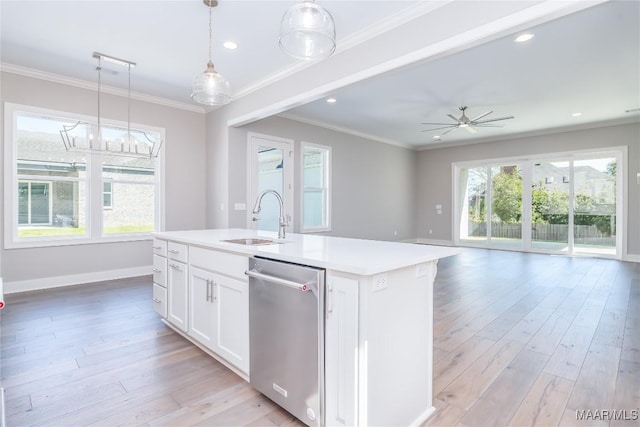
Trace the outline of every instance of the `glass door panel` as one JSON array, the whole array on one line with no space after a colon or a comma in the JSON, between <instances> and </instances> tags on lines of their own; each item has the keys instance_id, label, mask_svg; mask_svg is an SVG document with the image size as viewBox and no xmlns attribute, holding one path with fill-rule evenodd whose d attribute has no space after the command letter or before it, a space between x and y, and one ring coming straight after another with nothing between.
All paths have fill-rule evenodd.
<instances>
[{"instance_id":1,"label":"glass door panel","mask_svg":"<svg viewBox=\"0 0 640 427\"><path fill-rule=\"evenodd\" d=\"M491 168L491 224L490 229L492 246L521 246L522 240L522 188L523 184L521 168L517 165L500 165Z\"/></svg>"},{"instance_id":2,"label":"glass door panel","mask_svg":"<svg viewBox=\"0 0 640 427\"><path fill-rule=\"evenodd\" d=\"M487 207L486 203L488 178L488 171L487 167L479 167L477 168L464 168L460 170L460 193L459 195L461 203L460 224L460 240L467 242L487 242Z\"/></svg>"},{"instance_id":3,"label":"glass door panel","mask_svg":"<svg viewBox=\"0 0 640 427\"><path fill-rule=\"evenodd\" d=\"M531 210L531 243L532 248L554 251L569 252L569 207L570 185L570 161L559 161L534 163L532 173Z\"/></svg>"},{"instance_id":4,"label":"glass door panel","mask_svg":"<svg viewBox=\"0 0 640 427\"><path fill-rule=\"evenodd\" d=\"M574 219L574 252L583 253L616 254L616 180L617 162L615 157L574 161L574 201L573 205Z\"/></svg>"},{"instance_id":5,"label":"glass door panel","mask_svg":"<svg viewBox=\"0 0 640 427\"><path fill-rule=\"evenodd\" d=\"M283 172L284 150L279 148L267 147L260 146L258 152L258 172L257 177L258 181L257 186L258 194L265 190L276 190L280 195L284 195L284 176ZM278 231L279 225L279 204L277 198L267 195L262 199L260 217L259 215L258 229L269 231Z\"/></svg>"}]
</instances>

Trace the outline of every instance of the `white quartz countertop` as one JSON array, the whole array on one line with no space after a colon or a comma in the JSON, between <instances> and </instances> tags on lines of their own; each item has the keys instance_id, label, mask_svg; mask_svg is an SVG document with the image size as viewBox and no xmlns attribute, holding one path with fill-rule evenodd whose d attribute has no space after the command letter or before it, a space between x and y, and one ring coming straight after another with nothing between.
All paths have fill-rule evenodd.
<instances>
[{"instance_id":1,"label":"white quartz countertop","mask_svg":"<svg viewBox=\"0 0 640 427\"><path fill-rule=\"evenodd\" d=\"M154 237L197 246L253 256L258 256L360 275L372 275L431 261L457 254L459 249L451 247L357 239L314 235L289 233L281 243L255 246L224 242L226 240L245 238L265 238L277 240L277 233L244 229L214 229L210 230L198 230L163 232L153 233Z\"/></svg>"}]
</instances>

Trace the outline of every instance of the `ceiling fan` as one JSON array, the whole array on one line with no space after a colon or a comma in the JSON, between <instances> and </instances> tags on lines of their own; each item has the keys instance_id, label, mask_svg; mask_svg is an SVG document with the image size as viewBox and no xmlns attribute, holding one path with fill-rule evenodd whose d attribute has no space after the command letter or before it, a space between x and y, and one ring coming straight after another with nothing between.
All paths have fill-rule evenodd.
<instances>
[{"instance_id":1,"label":"ceiling fan","mask_svg":"<svg viewBox=\"0 0 640 427\"><path fill-rule=\"evenodd\" d=\"M459 109L462 113L461 117L457 118L450 114L446 115L455 121L455 123L441 123L425 122L421 124L441 126L436 128L421 130L424 132L444 129L448 129L440 135L444 135L457 128L464 128L473 135L477 132L473 127L501 127L500 125L491 123L498 121L510 119L514 119L514 116L508 116L491 119L480 120L494 112L492 111L488 111L472 119L467 118L465 111L469 107L463 106L459 107Z\"/></svg>"}]
</instances>

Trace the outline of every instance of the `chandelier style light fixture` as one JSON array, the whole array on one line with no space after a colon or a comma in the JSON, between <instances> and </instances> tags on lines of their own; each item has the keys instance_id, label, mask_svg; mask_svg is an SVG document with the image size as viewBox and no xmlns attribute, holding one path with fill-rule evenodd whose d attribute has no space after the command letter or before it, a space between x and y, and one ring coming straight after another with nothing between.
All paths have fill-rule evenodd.
<instances>
[{"instance_id":1,"label":"chandelier style light fixture","mask_svg":"<svg viewBox=\"0 0 640 427\"><path fill-rule=\"evenodd\" d=\"M159 138L152 137L142 130L132 129L130 117L131 107L131 69L135 67L136 63L100 53L94 52L92 57L98 60L97 72L98 76L97 124L79 121L72 125L64 125L60 132L66 151L81 151L86 152L97 151L111 155L144 158L150 158L158 156L162 142ZM102 60L127 67L128 73L127 112L127 128L111 125L103 126L101 118L101 76ZM97 131L94 137L93 130Z\"/></svg>"},{"instance_id":2,"label":"chandelier style light fixture","mask_svg":"<svg viewBox=\"0 0 640 427\"><path fill-rule=\"evenodd\" d=\"M313 0L305 0L290 7L284 15L281 21L279 44L281 49L290 56L300 59L308 60L325 59L334 53L336 46L335 24L333 18L329 12Z\"/></svg>"},{"instance_id":3,"label":"chandelier style light fixture","mask_svg":"<svg viewBox=\"0 0 640 427\"><path fill-rule=\"evenodd\" d=\"M203 2L209 9L209 60L206 68L204 72L197 75L193 81L191 98L195 101L201 104L213 106L218 105L223 105L229 103L231 99L231 88L229 82L220 74L214 69L214 65L211 59L212 55L212 17L211 19L212 9L218 5L218 0L203 0Z\"/></svg>"}]
</instances>

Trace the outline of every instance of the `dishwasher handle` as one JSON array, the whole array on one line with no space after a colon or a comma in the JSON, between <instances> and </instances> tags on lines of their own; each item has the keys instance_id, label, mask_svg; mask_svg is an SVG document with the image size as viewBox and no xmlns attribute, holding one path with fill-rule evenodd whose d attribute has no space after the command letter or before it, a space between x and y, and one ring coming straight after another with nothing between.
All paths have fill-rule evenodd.
<instances>
[{"instance_id":1,"label":"dishwasher handle","mask_svg":"<svg viewBox=\"0 0 640 427\"><path fill-rule=\"evenodd\" d=\"M304 292L311 290L310 286L305 283L299 283L269 275L264 274L259 272L255 270L248 270L244 272L247 276L259 279L297 289Z\"/></svg>"}]
</instances>

